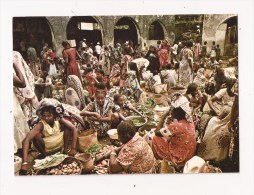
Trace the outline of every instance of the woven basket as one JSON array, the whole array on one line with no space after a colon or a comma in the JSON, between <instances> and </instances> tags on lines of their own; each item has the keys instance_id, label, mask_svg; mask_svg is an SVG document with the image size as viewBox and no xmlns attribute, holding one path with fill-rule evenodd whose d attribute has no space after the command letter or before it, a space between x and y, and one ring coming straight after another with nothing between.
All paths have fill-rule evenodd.
<instances>
[{"instance_id":1,"label":"woven basket","mask_svg":"<svg viewBox=\"0 0 254 195\"><path fill-rule=\"evenodd\" d=\"M82 173L87 173L91 172L94 168L94 160L90 154L82 153L78 154L76 154L75 157L76 158L81 162L83 167L82 169Z\"/></svg>"},{"instance_id":2,"label":"woven basket","mask_svg":"<svg viewBox=\"0 0 254 195\"><path fill-rule=\"evenodd\" d=\"M163 99L162 95L158 94L154 94L154 97L153 95L155 103L158 105L162 104L163 103Z\"/></svg>"}]
</instances>

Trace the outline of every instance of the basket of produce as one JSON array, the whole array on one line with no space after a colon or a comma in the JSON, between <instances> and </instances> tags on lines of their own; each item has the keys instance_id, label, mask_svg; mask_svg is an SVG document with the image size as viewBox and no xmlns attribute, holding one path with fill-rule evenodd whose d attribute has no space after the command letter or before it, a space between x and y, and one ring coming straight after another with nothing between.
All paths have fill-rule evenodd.
<instances>
[{"instance_id":1,"label":"basket of produce","mask_svg":"<svg viewBox=\"0 0 254 195\"><path fill-rule=\"evenodd\" d=\"M83 166L81 162L77 159L72 157L68 157L64 159L59 165L51 167L44 169L39 170L36 174L37 175L80 175L82 171Z\"/></svg>"},{"instance_id":2,"label":"basket of produce","mask_svg":"<svg viewBox=\"0 0 254 195\"><path fill-rule=\"evenodd\" d=\"M147 118L144 118L140 116L128 116L127 118L126 116L127 121L131 121L133 124L137 129L141 127L147 123Z\"/></svg>"}]
</instances>

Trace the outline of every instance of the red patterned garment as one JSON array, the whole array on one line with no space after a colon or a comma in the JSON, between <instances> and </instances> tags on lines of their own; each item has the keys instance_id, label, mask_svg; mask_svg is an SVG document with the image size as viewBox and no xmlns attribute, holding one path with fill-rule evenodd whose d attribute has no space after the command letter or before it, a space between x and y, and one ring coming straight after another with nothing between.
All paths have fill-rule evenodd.
<instances>
[{"instance_id":1,"label":"red patterned garment","mask_svg":"<svg viewBox=\"0 0 254 195\"><path fill-rule=\"evenodd\" d=\"M160 49L158 52L159 61L161 66L162 67L166 67L164 66L170 63L170 51L166 49Z\"/></svg>"},{"instance_id":2,"label":"red patterned garment","mask_svg":"<svg viewBox=\"0 0 254 195\"><path fill-rule=\"evenodd\" d=\"M196 138L194 124L190 123L185 120L181 120L179 121L170 123L167 127L161 130L166 132L160 132L165 136L163 137L154 136L152 143L152 148L156 158L160 159L164 159L172 162L179 168L184 166L186 162L194 156L196 149Z\"/></svg>"},{"instance_id":3,"label":"red patterned garment","mask_svg":"<svg viewBox=\"0 0 254 195\"><path fill-rule=\"evenodd\" d=\"M141 137L137 134L127 143L126 143L119 153L117 160L121 165L124 169L125 173L131 173L129 174L140 173L153 173L155 169L154 168L155 159L152 150L146 141Z\"/></svg>"},{"instance_id":4,"label":"red patterned garment","mask_svg":"<svg viewBox=\"0 0 254 195\"><path fill-rule=\"evenodd\" d=\"M66 49L63 51L63 55L64 59L68 59L68 64L66 72L68 78L69 75L77 75L81 82L82 81L79 68L77 63L76 60L76 52L77 52L75 48L68 48L70 49Z\"/></svg>"}]
</instances>

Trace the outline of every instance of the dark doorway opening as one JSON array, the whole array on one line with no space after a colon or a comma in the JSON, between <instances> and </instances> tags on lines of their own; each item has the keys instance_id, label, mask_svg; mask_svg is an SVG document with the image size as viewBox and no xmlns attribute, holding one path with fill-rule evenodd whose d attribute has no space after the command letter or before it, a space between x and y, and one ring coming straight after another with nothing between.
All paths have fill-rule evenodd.
<instances>
[{"instance_id":1,"label":"dark doorway opening","mask_svg":"<svg viewBox=\"0 0 254 195\"><path fill-rule=\"evenodd\" d=\"M163 40L164 38L164 31L162 25L157 21L156 21L152 23L149 28L149 40Z\"/></svg>"},{"instance_id":2,"label":"dark doorway opening","mask_svg":"<svg viewBox=\"0 0 254 195\"><path fill-rule=\"evenodd\" d=\"M128 41L134 46L138 44L138 38L137 29L134 23L131 18L126 17L122 17L124 18L119 19L114 28L114 44L118 43L122 44Z\"/></svg>"},{"instance_id":3,"label":"dark doorway opening","mask_svg":"<svg viewBox=\"0 0 254 195\"><path fill-rule=\"evenodd\" d=\"M91 16L75 16L71 18L67 26L67 39L70 40L75 40L76 42L77 47L79 47L79 43L85 38L86 39L86 43L89 45L95 46L97 42L101 42L99 43L102 44L102 35L101 30L102 30L100 25L97 21L96 19Z\"/></svg>"},{"instance_id":4,"label":"dark doorway opening","mask_svg":"<svg viewBox=\"0 0 254 195\"><path fill-rule=\"evenodd\" d=\"M49 47L52 47L52 32L47 19L44 17L13 17L13 50L18 51L20 52L25 60L27 60L25 55L26 51L23 49L26 48L27 50L27 46L28 42L30 42L37 52L37 56L41 51L44 44L45 43L47 43Z\"/></svg>"}]
</instances>

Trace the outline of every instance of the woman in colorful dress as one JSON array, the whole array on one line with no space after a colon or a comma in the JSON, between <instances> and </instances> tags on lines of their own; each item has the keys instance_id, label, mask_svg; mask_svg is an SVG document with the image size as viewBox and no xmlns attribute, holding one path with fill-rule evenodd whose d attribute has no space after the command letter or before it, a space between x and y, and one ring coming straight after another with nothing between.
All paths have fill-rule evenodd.
<instances>
[{"instance_id":1,"label":"woman in colorful dress","mask_svg":"<svg viewBox=\"0 0 254 195\"><path fill-rule=\"evenodd\" d=\"M187 42L183 44L185 44L185 47L181 50L180 54L180 58L179 75L179 84L183 87L187 87L192 81L192 71L193 57L193 53L191 49L191 48L193 45L191 41L187 41Z\"/></svg>"},{"instance_id":2,"label":"woman in colorful dress","mask_svg":"<svg viewBox=\"0 0 254 195\"><path fill-rule=\"evenodd\" d=\"M80 72L76 59L77 54L81 60L81 56L78 53L76 49L77 48L72 48L68 42L63 40L62 45L64 48L63 53L63 57L65 61L67 67L66 70L67 78L70 75L75 75L82 81Z\"/></svg>"},{"instance_id":3,"label":"woman in colorful dress","mask_svg":"<svg viewBox=\"0 0 254 195\"><path fill-rule=\"evenodd\" d=\"M172 49L169 43L168 44L168 40L167 39L163 41L160 48L159 48L157 52L158 54L160 65L161 68L168 64L170 64L171 60L171 53Z\"/></svg>"},{"instance_id":4,"label":"woman in colorful dress","mask_svg":"<svg viewBox=\"0 0 254 195\"><path fill-rule=\"evenodd\" d=\"M115 59L115 63L112 68L109 78L110 78L110 85L113 86L117 86L119 85L120 77L121 69L118 63L118 59Z\"/></svg>"},{"instance_id":5,"label":"woman in colorful dress","mask_svg":"<svg viewBox=\"0 0 254 195\"><path fill-rule=\"evenodd\" d=\"M26 136L29 131L29 129L28 124L25 117L20 104L15 93L13 91L13 107L14 135L14 153L17 153L19 148L20 150L22 147L22 142L23 140ZM17 64L13 63L14 72L13 79L13 88L17 87L22 88L26 87L26 85L24 77L22 73L19 69Z\"/></svg>"},{"instance_id":6,"label":"woman in colorful dress","mask_svg":"<svg viewBox=\"0 0 254 195\"><path fill-rule=\"evenodd\" d=\"M171 102L171 118L166 119L169 114L170 114L170 110L164 113L157 127L155 132L151 131L146 137L146 140L152 145L152 149L156 158L161 160L163 159L167 161L172 163L176 168L180 168L184 166L186 162L194 156L196 149L196 137L194 125L192 119L191 110L189 106L189 102L186 97L179 93L175 93L172 97ZM166 124L163 128L163 126L166 120Z\"/></svg>"},{"instance_id":7,"label":"woman in colorful dress","mask_svg":"<svg viewBox=\"0 0 254 195\"><path fill-rule=\"evenodd\" d=\"M65 99L66 103L72 106L75 106L77 109L82 110L84 107L85 109L86 104L84 96L83 88L81 83L79 79L76 75L69 75L67 78L67 83L65 93Z\"/></svg>"},{"instance_id":8,"label":"woman in colorful dress","mask_svg":"<svg viewBox=\"0 0 254 195\"><path fill-rule=\"evenodd\" d=\"M152 150L146 141L136 133L136 129L134 125L129 121L124 121L119 124L117 130L120 141L124 144L120 148L116 149L112 149L109 155L110 158L109 165L110 174L122 173L129 174L144 174L155 173L155 159Z\"/></svg>"},{"instance_id":9,"label":"woman in colorful dress","mask_svg":"<svg viewBox=\"0 0 254 195\"><path fill-rule=\"evenodd\" d=\"M37 108L39 104L38 100L34 91L35 87L35 81L34 76L31 71L29 67L19 52L13 51L13 64L16 64L17 67L21 72L25 80L26 86L23 88L16 87L14 88L14 92L20 104L23 111L25 118L26 116L26 121L27 121L32 118L35 113Z\"/></svg>"},{"instance_id":10,"label":"woman in colorful dress","mask_svg":"<svg viewBox=\"0 0 254 195\"><path fill-rule=\"evenodd\" d=\"M106 98L106 94L105 90L97 90L95 93L95 98L94 102L89 103L86 107L80 114L81 116L86 117L91 129L95 130L98 134L98 138L105 137L107 134L107 132L110 128L111 124L112 106L112 102L111 102L107 99Z\"/></svg>"},{"instance_id":11,"label":"woman in colorful dress","mask_svg":"<svg viewBox=\"0 0 254 195\"><path fill-rule=\"evenodd\" d=\"M229 79L227 82L229 87L221 90L215 94L209 102L213 105L213 100L217 100L222 99L223 106L222 104L218 110L214 105L214 112L219 115L211 118L207 125L203 139L198 150L198 156L206 160L212 160L218 162L222 161L226 159L228 155L230 142L230 133L228 127L232 125L231 116L235 113L231 113L233 104L235 102L235 98L238 94L238 82L234 79Z\"/></svg>"}]
</instances>

